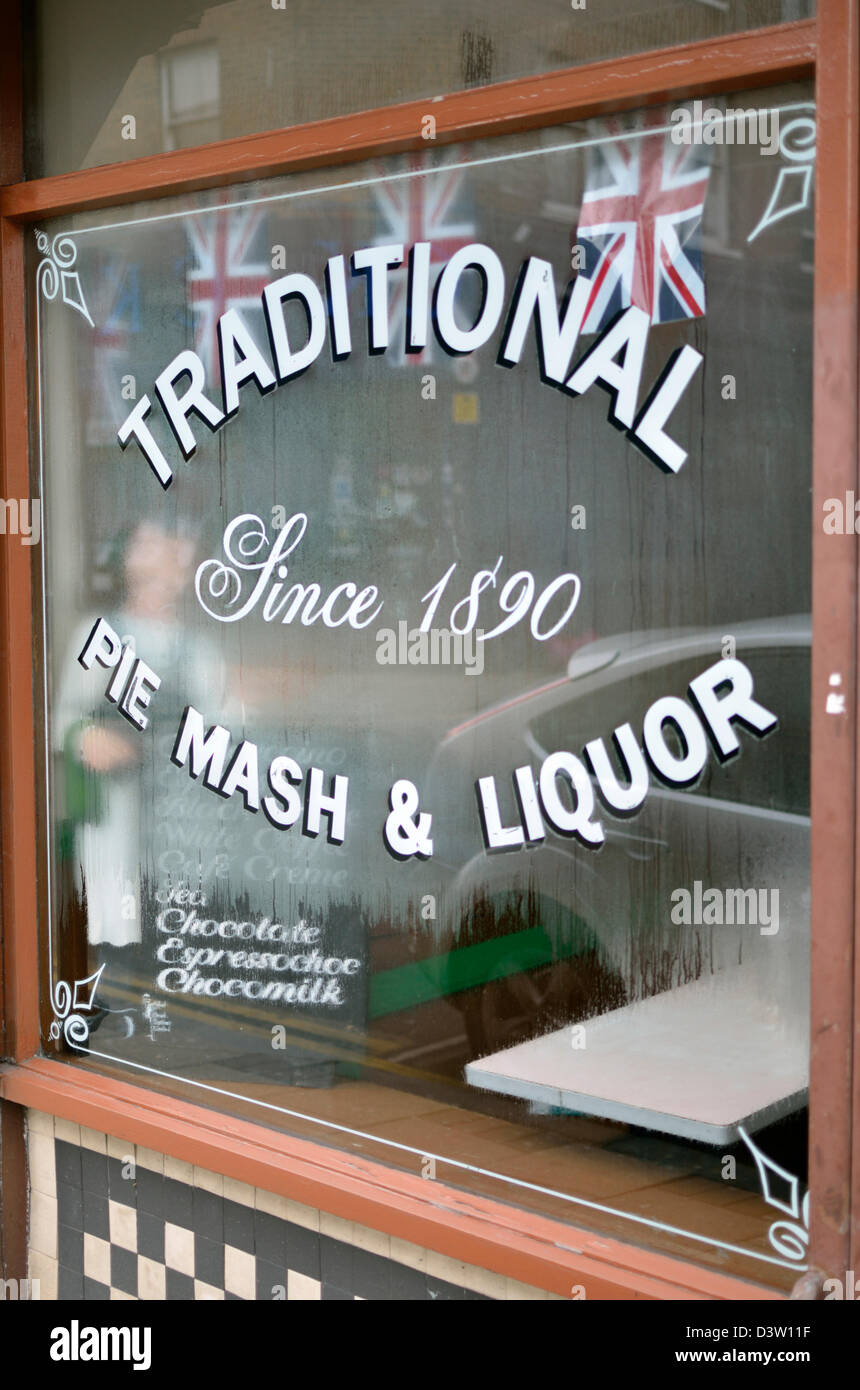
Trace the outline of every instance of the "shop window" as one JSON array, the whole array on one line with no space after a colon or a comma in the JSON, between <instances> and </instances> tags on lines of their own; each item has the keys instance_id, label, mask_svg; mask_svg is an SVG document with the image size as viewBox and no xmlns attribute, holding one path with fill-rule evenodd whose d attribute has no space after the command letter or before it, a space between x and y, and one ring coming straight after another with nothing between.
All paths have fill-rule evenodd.
<instances>
[{"instance_id":1,"label":"shop window","mask_svg":"<svg viewBox=\"0 0 860 1390\"><path fill-rule=\"evenodd\" d=\"M728 97L720 116L720 225L710 226L710 145L672 133L697 129L694 104L65 218L34 238L36 426L44 527L44 1052L62 1058L783 1288L803 1265L809 922L808 858L811 280L813 113L806 87ZM778 1230L761 1173L793 1180L792 1232ZM611 735L626 724L631 777L623 776ZM746 139L728 141L729 110L743 110Z\"/></svg>"}]
</instances>

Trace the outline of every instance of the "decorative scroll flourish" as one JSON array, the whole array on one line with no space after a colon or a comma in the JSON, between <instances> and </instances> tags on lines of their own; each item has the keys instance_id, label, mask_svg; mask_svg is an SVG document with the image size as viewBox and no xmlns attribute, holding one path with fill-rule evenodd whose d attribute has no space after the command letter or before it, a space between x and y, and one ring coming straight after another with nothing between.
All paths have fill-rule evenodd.
<instances>
[{"instance_id":1,"label":"decorative scroll flourish","mask_svg":"<svg viewBox=\"0 0 860 1390\"><path fill-rule=\"evenodd\" d=\"M813 185L816 141L815 121L812 116L799 116L782 127L779 138L779 153L789 163L781 166L768 204L758 223L747 239L749 244L766 228L792 214L808 207Z\"/></svg>"},{"instance_id":2,"label":"decorative scroll flourish","mask_svg":"<svg viewBox=\"0 0 860 1390\"><path fill-rule=\"evenodd\" d=\"M768 1232L770 1243L778 1254L793 1262L801 1263L805 1257L809 1239L809 1191L802 1198L800 1180L769 1158L755 1144L742 1126L738 1126L739 1133L753 1156L758 1170L764 1200L770 1206L787 1214L792 1220L780 1220L773 1223ZM787 1201L780 1198L774 1189L773 1182L776 1177L788 1185Z\"/></svg>"},{"instance_id":3,"label":"decorative scroll flourish","mask_svg":"<svg viewBox=\"0 0 860 1390\"><path fill-rule=\"evenodd\" d=\"M85 1018L85 1014L92 1015L96 1007L94 1001L97 987L105 966L101 965L93 975L75 982L73 987L63 980L58 981L52 992L52 1005L55 1017L50 1026L49 1035L56 1042L62 1034L68 1043L77 1047L85 1047L89 1039L91 1018Z\"/></svg>"},{"instance_id":4,"label":"decorative scroll flourish","mask_svg":"<svg viewBox=\"0 0 860 1390\"><path fill-rule=\"evenodd\" d=\"M61 291L63 302L78 311L94 327L93 321L89 312L78 272L72 268L77 260L77 247L73 239L65 234L57 234L52 243L45 232L37 230L35 234L37 246L43 257L38 266L36 274L37 289L47 300L53 300Z\"/></svg>"}]
</instances>

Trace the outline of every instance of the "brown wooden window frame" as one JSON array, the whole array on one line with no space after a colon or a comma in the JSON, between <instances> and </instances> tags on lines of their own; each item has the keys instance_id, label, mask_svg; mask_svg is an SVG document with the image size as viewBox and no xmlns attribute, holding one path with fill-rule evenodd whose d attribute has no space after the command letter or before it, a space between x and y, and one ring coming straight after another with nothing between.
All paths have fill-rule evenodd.
<instances>
[{"instance_id":1,"label":"brown wooden window frame","mask_svg":"<svg viewBox=\"0 0 860 1390\"><path fill-rule=\"evenodd\" d=\"M860 175L860 12L856 0L818 0L816 19L618 59L452 94L434 103L438 143L491 137L647 104L815 78L817 129L813 422L812 895L812 1042L810 1076L810 1268L837 1277L860 1266L860 1142L852 1147L852 1131L860 1132L860 1080L855 1029L860 1016L860 952L855 952L857 800L857 538L825 536L820 521L824 498L859 492L858 461L858 179ZM431 1202L422 1178L39 1055L37 846L41 832L36 778L33 650L39 634L32 604L30 549L0 545L0 850L2 854L0 1044L0 1100L10 1135L28 1106L61 1116L565 1296L584 1282L591 1298L780 1298L779 1293L673 1258L434 1182ZM0 59L0 351L0 495L31 496L24 239L37 220L420 148L424 100L28 182L22 181L21 53L19 0L1 5L5 54ZM829 675L840 672L847 713L836 718L824 712ZM15 1249L15 1233L7 1232L6 1252ZM10 1165L20 1147L9 1140Z\"/></svg>"}]
</instances>

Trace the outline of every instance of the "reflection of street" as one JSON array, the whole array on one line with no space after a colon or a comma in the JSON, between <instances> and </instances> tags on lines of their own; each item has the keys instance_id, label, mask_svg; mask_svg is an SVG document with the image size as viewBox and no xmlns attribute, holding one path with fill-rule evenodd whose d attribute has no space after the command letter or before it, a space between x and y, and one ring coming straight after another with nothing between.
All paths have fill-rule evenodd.
<instances>
[{"instance_id":1,"label":"reflection of street","mask_svg":"<svg viewBox=\"0 0 860 1390\"><path fill-rule=\"evenodd\" d=\"M643 635L638 666L580 653L580 673L523 693L520 677L504 674L473 682L452 671L378 672L349 678L345 716L344 677L293 666L289 710L275 710L258 681L259 700L246 706L247 731L259 744L261 768L279 752L350 777L349 829L343 846L276 828L244 810L238 797L226 802L168 762L165 731L154 788L161 815L150 840L153 888L182 880L204 891L212 918L295 920L297 913L354 902L364 954L364 988L360 1009L327 1017L261 1002L177 995L166 1000L170 1032L148 1029L143 1000L155 980L155 908L145 911L144 955L110 965L102 994L109 1009L133 1009L134 1031L127 1037L126 1015L109 1014L91 1039L92 1050L176 1077L176 1093L214 1103L221 1092L259 1119L253 1101L273 1107L264 1117L319 1138L312 1122L277 1111L300 1112L469 1161L472 1128L482 1124L482 1166L488 1166L486 1132L499 1136L495 1170L518 1175L517 1155L528 1151L528 1181L577 1192L590 1191L580 1152L585 1142L603 1174L619 1161L619 1205L658 1211L667 1171L675 1181L719 1180L704 1149L672 1140L651 1154L642 1132L602 1119L586 1120L562 1106L519 1100L466 1084L476 1059L534 1042L573 1022L607 1016L631 997L671 991L716 962L700 950L700 930L681 943L690 960L667 959L667 928L661 906L668 885L717 852L736 866L739 845L777 848L785 863L802 860L788 833L800 817L753 816L707 786L657 795L648 821L608 822L607 847L598 855L556 837L537 851L489 857L481 850L474 792L476 771L509 771L559 745L579 749L586 738L610 733L618 700L632 720L639 714L635 674L651 671ZM394 864L381 843L387 789L396 777L412 775L433 818L441 853L427 863ZM753 947L748 959L753 996L768 999L803 944L803 904L792 928L786 920L783 957L763 956L768 972L757 975ZM775 628L769 647L762 630L750 634L750 666L760 675L768 658L788 649L804 660L806 637ZM758 783L778 797L786 750L774 740L745 752L744 770L767 766ZM725 1234L719 1209L702 1188L701 1228ZM750 1209L740 1243L761 1239L767 1223ZM684 657L700 670L712 636L699 634ZM325 1139L371 1150L375 1140L345 1139L326 1129ZM665 651L645 682L665 686ZM782 699L783 739L800 739ZM473 684L481 684L480 708L469 709ZM434 914L421 917L424 894L434 898ZM655 852L669 843L681 859ZM755 764L766 748L781 756ZM778 1148L779 1135L768 1130L768 1147ZM625 1192L634 1167L637 1194Z\"/></svg>"},{"instance_id":2,"label":"reflection of street","mask_svg":"<svg viewBox=\"0 0 860 1390\"><path fill-rule=\"evenodd\" d=\"M739 1117L751 1125L754 1110L771 1116L802 1107L808 1021L809 927L809 619L789 617L730 625L739 658L752 675L757 699L779 719L768 738L759 742L743 727L737 756L723 764L708 761L693 786L671 789L652 775L648 799L631 818L611 814L596 771L590 772L606 839L597 853L548 828L544 841L490 856L467 817L453 823L439 846L452 871L447 917L437 939L474 950L475 928L509 939L512 960L504 992L489 978L469 1032L474 1058L492 1058L467 1070L474 1085L545 1099L540 1067L529 1053L558 1029L557 1074L572 1074L566 1085L555 1084L554 1096L586 1090L575 1084L576 1058L562 1029L584 1016L594 1020L615 1010L613 1042L644 1069L652 1039L640 1035L638 1005L656 998L688 997L694 981L733 980L732 1006L761 1025L767 1038L749 1055L747 1095L769 1099ZM575 753L629 721L636 737L654 698L686 696L690 681L720 657L722 633L691 629L675 633L637 633L602 641L574 656L568 680L549 684L467 723L439 745L428 780L428 796L471 789L477 776L493 773L506 790L504 824L518 824L510 774L521 765L534 771L556 749ZM682 924L671 912L672 895L704 872L718 893L744 893L777 883L780 906L779 930L763 932L754 916L726 923L706 915ZM548 934L548 958L529 953L522 928L534 921ZM603 976L602 997L583 1016L579 996L595 968ZM555 1007L539 1008L549 980L560 980L566 967L570 978ZM685 1050L683 1032L673 1037L667 1021L659 1044ZM732 1064L718 1052L714 1072L727 1076ZM600 1111L600 1080L594 1080L597 1098L576 1108ZM526 1008L514 1008L532 997L532 1031L528 1032ZM793 1064L786 1076L774 1060L791 1056ZM773 1080L787 1089L772 1097L765 1084ZM692 1110L676 1133L692 1132ZM668 1074L661 1052L657 1074Z\"/></svg>"}]
</instances>

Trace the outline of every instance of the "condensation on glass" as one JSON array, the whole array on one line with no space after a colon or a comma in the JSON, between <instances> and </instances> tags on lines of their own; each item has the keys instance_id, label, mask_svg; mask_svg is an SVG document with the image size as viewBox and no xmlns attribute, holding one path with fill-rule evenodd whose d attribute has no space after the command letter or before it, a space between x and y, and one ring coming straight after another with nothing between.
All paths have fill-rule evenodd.
<instances>
[{"instance_id":1,"label":"condensation on glass","mask_svg":"<svg viewBox=\"0 0 860 1390\"><path fill-rule=\"evenodd\" d=\"M656 110L589 124L71 218L41 227L31 241L45 628L45 1049L418 1172L787 1288L804 1262L809 909L810 417L814 120L806 88L724 98L718 118ZM631 435L648 396L697 353L702 358L663 424L684 459L641 449ZM604 386L628 382L626 404L573 371L622 322L639 335L605 362ZM528 284L545 306L542 366L532 319L509 313ZM234 396L222 399L218 325L232 324ZM168 426L164 403L195 385L197 410ZM577 348L551 327L562 303L582 318ZM602 838L573 833L576 809L592 798ZM385 281L360 267L380 247L395 247ZM437 278L478 243L485 268ZM482 346L461 350L491 303L495 315ZM262 296L278 280L279 288L266 329ZM128 422L152 429L147 458Z\"/></svg>"},{"instance_id":2,"label":"condensation on glass","mask_svg":"<svg viewBox=\"0 0 860 1390\"><path fill-rule=\"evenodd\" d=\"M49 175L293 125L601 60L811 17L815 0L534 0L435 0L429 5L407 0L376 0L358 5L342 0L236 0L223 4L166 0L89 0L85 6L62 0L40 0L28 7L26 177Z\"/></svg>"}]
</instances>

